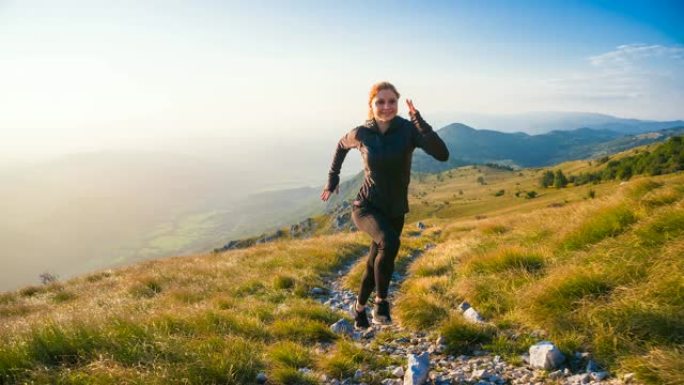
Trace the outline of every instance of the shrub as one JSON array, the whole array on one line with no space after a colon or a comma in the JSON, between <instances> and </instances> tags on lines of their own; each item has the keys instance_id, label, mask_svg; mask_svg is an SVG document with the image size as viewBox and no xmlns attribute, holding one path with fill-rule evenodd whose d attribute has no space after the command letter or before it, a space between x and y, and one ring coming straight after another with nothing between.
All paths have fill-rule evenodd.
<instances>
[{"instance_id":1,"label":"shrub","mask_svg":"<svg viewBox=\"0 0 684 385\"><path fill-rule=\"evenodd\" d=\"M546 188L551 186L552 184L553 186L554 178L554 174L552 171L548 170L544 172L544 173L540 179L539 183L540 187Z\"/></svg>"},{"instance_id":2,"label":"shrub","mask_svg":"<svg viewBox=\"0 0 684 385\"><path fill-rule=\"evenodd\" d=\"M568 182L568 181L562 170L561 171L560 169L555 172L554 177L554 181L553 183L554 187L559 188L563 188L567 186Z\"/></svg>"}]
</instances>

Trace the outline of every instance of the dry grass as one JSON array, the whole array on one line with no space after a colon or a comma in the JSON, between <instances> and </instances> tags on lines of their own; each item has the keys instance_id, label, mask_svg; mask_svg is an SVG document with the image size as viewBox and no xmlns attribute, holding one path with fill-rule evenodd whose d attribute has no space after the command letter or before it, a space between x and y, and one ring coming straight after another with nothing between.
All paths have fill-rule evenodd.
<instances>
[{"instance_id":1,"label":"dry grass","mask_svg":"<svg viewBox=\"0 0 684 385\"><path fill-rule=\"evenodd\" d=\"M597 360L610 369L633 371L645 382L671 384L684 382L681 345L684 329L684 215L684 174L677 174L561 189L539 189L538 178L544 170L503 171L486 167L464 167L411 185L410 196L411 209L397 262L397 271L409 270L410 276L401 286L394 309L398 320L407 327L445 334L452 352L463 352L483 346L509 358L518 356L534 339L527 333L540 328L568 354L579 348L592 351ZM171 258L93 274L62 283L30 287L0 295L0 384L9 383L209 383L252 384L258 371L265 370L274 384L314 384L316 379L297 370L304 365L337 377L347 376L360 367L379 367L390 364L331 334L327 326L340 316L308 298L310 290L344 265L357 260L343 286L357 290L370 238L361 233L344 233L301 240L280 241L223 253ZM465 299L500 329L467 325L453 309ZM554 167L573 174L596 170L598 165L579 160ZM332 350L320 355L324 343L333 342ZM417 220L428 225L426 231L415 230ZM523 198L529 190L538 193L535 199ZM587 199L589 190L594 190L596 199ZM481 176L487 181L484 185L475 182Z\"/></svg>"},{"instance_id":2,"label":"dry grass","mask_svg":"<svg viewBox=\"0 0 684 385\"><path fill-rule=\"evenodd\" d=\"M365 248L358 234L341 234L321 239L279 242L231 252L183 257L145 263L109 273L101 273L63 283L58 287L41 287L29 294L13 293L3 295L0 332L0 383L23 382L92 382L197 383L220 383L239 384L252 383L259 369L271 368L275 377L291 383L277 351L293 344L322 342L335 339L327 325L336 318L329 309L306 298L310 289L321 283L322 275L330 273L347 261L357 258ZM24 309L32 305L19 316L11 309ZM306 353L298 359L306 361Z\"/></svg>"}]
</instances>

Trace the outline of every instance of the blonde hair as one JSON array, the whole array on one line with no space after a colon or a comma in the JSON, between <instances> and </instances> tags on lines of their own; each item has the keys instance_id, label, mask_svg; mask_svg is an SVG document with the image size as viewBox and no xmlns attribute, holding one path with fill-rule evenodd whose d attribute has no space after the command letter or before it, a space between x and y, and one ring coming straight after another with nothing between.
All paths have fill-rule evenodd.
<instances>
[{"instance_id":1,"label":"blonde hair","mask_svg":"<svg viewBox=\"0 0 684 385\"><path fill-rule=\"evenodd\" d=\"M377 95L380 91L385 90L390 90L396 95L397 99L401 96L394 85L386 81L382 81L372 85L369 95L368 104L369 108L368 115L368 119L373 119L374 117L372 107L372 101Z\"/></svg>"}]
</instances>

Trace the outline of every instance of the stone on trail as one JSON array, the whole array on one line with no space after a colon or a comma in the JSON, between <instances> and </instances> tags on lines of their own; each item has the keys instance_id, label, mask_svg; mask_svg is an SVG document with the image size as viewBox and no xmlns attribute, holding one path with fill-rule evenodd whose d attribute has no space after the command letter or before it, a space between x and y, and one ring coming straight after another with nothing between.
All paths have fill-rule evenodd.
<instances>
[{"instance_id":1,"label":"stone on trail","mask_svg":"<svg viewBox=\"0 0 684 385\"><path fill-rule=\"evenodd\" d=\"M311 289L311 294L314 295L322 295L326 294L326 290L322 288L318 287L315 287Z\"/></svg>"},{"instance_id":2,"label":"stone on trail","mask_svg":"<svg viewBox=\"0 0 684 385\"><path fill-rule=\"evenodd\" d=\"M421 355L409 354L408 357L408 363L404 378L404 385L420 385L424 384L428 377L429 369L430 366L429 353L424 351Z\"/></svg>"},{"instance_id":3,"label":"stone on trail","mask_svg":"<svg viewBox=\"0 0 684 385\"><path fill-rule=\"evenodd\" d=\"M459 304L457 308L459 312L463 313L464 312L469 308L471 307L469 303L465 301L464 301Z\"/></svg>"},{"instance_id":4,"label":"stone on trail","mask_svg":"<svg viewBox=\"0 0 684 385\"><path fill-rule=\"evenodd\" d=\"M602 381L609 376L608 372L604 371L600 371L598 372L591 372L590 375L593 380L598 381Z\"/></svg>"},{"instance_id":5,"label":"stone on trail","mask_svg":"<svg viewBox=\"0 0 684 385\"><path fill-rule=\"evenodd\" d=\"M485 321L484 320L480 315L474 308L470 307L465 310L463 314L466 320L467 320L473 323L482 323Z\"/></svg>"},{"instance_id":6,"label":"stone on trail","mask_svg":"<svg viewBox=\"0 0 684 385\"><path fill-rule=\"evenodd\" d=\"M256 378L257 383L260 384L265 384L267 380L267 377L265 373L263 372L259 372Z\"/></svg>"},{"instance_id":7,"label":"stone on trail","mask_svg":"<svg viewBox=\"0 0 684 385\"><path fill-rule=\"evenodd\" d=\"M403 369L404 368L400 366L398 367L392 371L392 375L399 378L403 377L405 373Z\"/></svg>"},{"instance_id":8,"label":"stone on trail","mask_svg":"<svg viewBox=\"0 0 684 385\"><path fill-rule=\"evenodd\" d=\"M485 369L479 369L474 371L473 371L471 375L471 381L475 380L479 380L488 378L491 374Z\"/></svg>"},{"instance_id":9,"label":"stone on trail","mask_svg":"<svg viewBox=\"0 0 684 385\"><path fill-rule=\"evenodd\" d=\"M565 358L558 348L552 343L548 341L543 341L531 346L529 350L530 361L530 365L535 368L548 370L555 369L565 360Z\"/></svg>"},{"instance_id":10,"label":"stone on trail","mask_svg":"<svg viewBox=\"0 0 684 385\"><path fill-rule=\"evenodd\" d=\"M350 322L345 319L340 319L340 320L330 326L330 330L334 333L340 335L352 335L353 331L354 331L353 326Z\"/></svg>"},{"instance_id":11,"label":"stone on trail","mask_svg":"<svg viewBox=\"0 0 684 385\"><path fill-rule=\"evenodd\" d=\"M600 370L598 365L595 361L591 360L589 360L586 367L585 372L589 373L592 372L596 372Z\"/></svg>"},{"instance_id":12,"label":"stone on trail","mask_svg":"<svg viewBox=\"0 0 684 385\"><path fill-rule=\"evenodd\" d=\"M578 384L578 385L590 383L591 379L590 375L586 373L582 373L584 374L579 374L571 376L567 378L567 383L572 384Z\"/></svg>"}]
</instances>

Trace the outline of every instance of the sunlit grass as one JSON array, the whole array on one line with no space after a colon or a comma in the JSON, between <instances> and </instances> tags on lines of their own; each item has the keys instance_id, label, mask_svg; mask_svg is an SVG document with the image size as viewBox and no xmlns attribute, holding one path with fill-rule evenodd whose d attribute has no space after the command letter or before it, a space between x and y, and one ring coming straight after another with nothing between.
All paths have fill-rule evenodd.
<instances>
[{"instance_id":1,"label":"sunlit grass","mask_svg":"<svg viewBox=\"0 0 684 385\"><path fill-rule=\"evenodd\" d=\"M453 171L454 176L440 181L433 176L411 186L411 207L395 270L409 275L394 295L393 316L405 328L444 335L450 353L465 353L483 347L514 362L537 339L528 333L540 329L565 352L590 351L601 365L611 370L636 372L640 380L653 384L682 382L681 347L684 330L684 215L682 209L684 175L677 174L561 189L538 189L537 178L543 170L522 170L521 174L469 167ZM30 286L14 292L0 294L0 383L137 383L154 384L209 383L251 384L262 370L273 384L315 384L320 372L342 380L361 368L381 368L397 363L363 349L350 340L333 334L328 326L343 316L310 298L312 287L319 287L345 265L354 264L343 282L345 287L357 291L371 238L359 232L316 236L307 240L281 240L240 250L155 261L48 285ZM461 301L467 301L491 323L484 325L468 323L454 310ZM387 343L401 336L394 332L380 332L373 344ZM580 160L559 166L579 172L591 166ZM515 196L515 191L538 191L535 200ZM482 174L488 183L482 186L474 181ZM420 219L428 228L420 231L414 223ZM595 191L596 199L586 199L589 188ZM362 378L366 383L377 383L382 379ZM316 372L309 375L298 369L306 367Z\"/></svg>"},{"instance_id":2,"label":"sunlit grass","mask_svg":"<svg viewBox=\"0 0 684 385\"><path fill-rule=\"evenodd\" d=\"M587 218L581 225L569 234L562 244L565 249L572 250L577 250L589 245L594 244L608 237L614 237L624 232L633 224L638 220L633 210L626 204L621 204L616 206L602 208L594 213L591 217Z\"/></svg>"}]
</instances>

